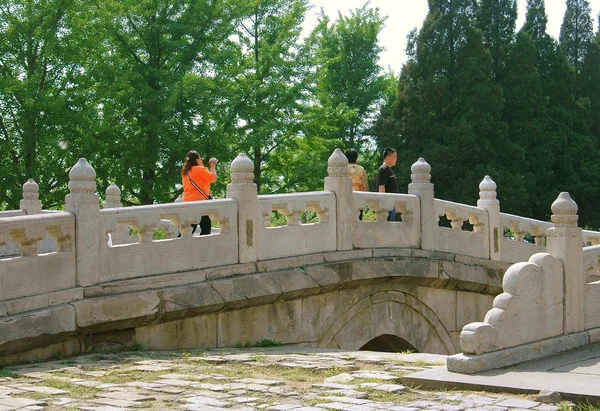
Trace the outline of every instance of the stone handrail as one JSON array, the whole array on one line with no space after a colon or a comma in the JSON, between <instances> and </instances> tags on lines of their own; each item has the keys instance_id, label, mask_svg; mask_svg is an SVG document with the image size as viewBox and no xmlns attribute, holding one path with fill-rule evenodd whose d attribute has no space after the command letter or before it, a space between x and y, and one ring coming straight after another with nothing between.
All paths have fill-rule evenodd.
<instances>
[{"instance_id":1,"label":"stone handrail","mask_svg":"<svg viewBox=\"0 0 600 411\"><path fill-rule=\"evenodd\" d=\"M99 212L102 240L99 245L100 260L98 277L96 283L100 283L137 277L144 275L157 275L180 271L186 271L215 266L234 264L238 262L237 247L231 247L238 243L237 232L230 227L237 227L237 203L231 199L220 199L208 201L202 201L104 209ZM202 215L208 215L214 223L218 224L219 229L207 236L192 235L192 224L197 223ZM153 233L163 226L162 220L168 220L171 224L179 227L182 237L153 240ZM137 243L121 243L118 235L124 231L119 230L119 225L125 225L136 231L139 238ZM108 241L108 233L113 241L111 245Z\"/></svg>"},{"instance_id":2,"label":"stone handrail","mask_svg":"<svg viewBox=\"0 0 600 411\"><path fill-rule=\"evenodd\" d=\"M465 255L482 258L489 258L488 211L482 208L467 205L448 201L435 199L434 207L436 219L444 215L451 223L452 228L442 227L438 225L436 228L436 250L455 253L459 251ZM467 231L462 228L465 221L468 221L473 227L472 231Z\"/></svg>"},{"instance_id":3,"label":"stone handrail","mask_svg":"<svg viewBox=\"0 0 600 411\"><path fill-rule=\"evenodd\" d=\"M577 225L577 206L568 193L562 192L552 206L552 221L555 225L543 232L541 227L533 229L524 225L511 227L516 232L522 234L526 229L541 236L547 234L547 252L534 254L528 261L514 264L506 271L503 280L503 292L495 298L492 308L481 322L466 324L460 335L460 345L463 353L448 357L447 366L450 371L472 373L492 368L499 368L526 361L551 355L563 351L598 342L600 338L600 284L598 280L598 263L600 259L600 246L582 247L584 235ZM585 235L596 235L592 232Z\"/></svg>"},{"instance_id":4,"label":"stone handrail","mask_svg":"<svg viewBox=\"0 0 600 411\"><path fill-rule=\"evenodd\" d=\"M509 231L514 235L511 237L503 237L503 261L512 262L526 261L533 254L546 251L546 246L547 230L554 225L551 223L504 213L500 213L501 222L504 232ZM535 238L533 244L524 240L528 233Z\"/></svg>"},{"instance_id":5,"label":"stone handrail","mask_svg":"<svg viewBox=\"0 0 600 411\"><path fill-rule=\"evenodd\" d=\"M599 245L600 243L600 232L588 230L582 230L584 246L589 245Z\"/></svg>"},{"instance_id":6,"label":"stone handrail","mask_svg":"<svg viewBox=\"0 0 600 411\"><path fill-rule=\"evenodd\" d=\"M357 248L402 247L419 247L420 233L420 213L419 196L407 194L391 194L360 192L352 192L354 206L353 221L355 228L353 235L353 246ZM376 221L359 220L360 211L367 207L375 212ZM401 221L387 222L388 214L394 207L401 216Z\"/></svg>"},{"instance_id":7,"label":"stone handrail","mask_svg":"<svg viewBox=\"0 0 600 411\"><path fill-rule=\"evenodd\" d=\"M336 232L335 228L336 212L335 194L328 191L272 195L257 195L262 223L258 228L258 240L261 245L257 258L259 260L336 250ZM276 227L271 227L270 220L273 211L277 211L286 217L287 225ZM301 214L307 210L314 212L317 216L319 222L307 224L301 223Z\"/></svg>"},{"instance_id":8,"label":"stone handrail","mask_svg":"<svg viewBox=\"0 0 600 411\"><path fill-rule=\"evenodd\" d=\"M39 295L69 288L76 286L75 257L73 246L75 219L71 214L63 212L48 214L39 214L28 216L19 216L7 218L0 218L0 245L15 243L19 245L17 251L20 255L12 256L8 258L0 259L0 277L2 286L0 288L0 301ZM40 244L47 236L53 237L56 251L48 253L40 253Z\"/></svg>"}]
</instances>

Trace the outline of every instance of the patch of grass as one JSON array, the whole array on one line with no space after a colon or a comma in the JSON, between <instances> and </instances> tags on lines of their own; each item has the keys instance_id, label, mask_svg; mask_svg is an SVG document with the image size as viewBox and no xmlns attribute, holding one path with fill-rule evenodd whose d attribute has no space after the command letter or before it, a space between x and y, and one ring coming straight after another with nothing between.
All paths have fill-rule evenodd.
<instances>
[{"instance_id":1,"label":"patch of grass","mask_svg":"<svg viewBox=\"0 0 600 411\"><path fill-rule=\"evenodd\" d=\"M15 377L15 375L10 371L4 368L0 368L0 378Z\"/></svg>"},{"instance_id":2,"label":"patch of grass","mask_svg":"<svg viewBox=\"0 0 600 411\"><path fill-rule=\"evenodd\" d=\"M92 387L82 386L58 379L51 378L43 381L43 385L48 387L65 390L70 393L70 398L77 399L90 399L94 398L97 393L101 392L100 388Z\"/></svg>"},{"instance_id":3,"label":"patch of grass","mask_svg":"<svg viewBox=\"0 0 600 411\"><path fill-rule=\"evenodd\" d=\"M419 399L415 392L411 391L407 391L399 393L393 393L381 390L377 390L369 387L358 387L358 391L366 392L369 400L376 401L397 403L410 402Z\"/></svg>"},{"instance_id":4,"label":"patch of grass","mask_svg":"<svg viewBox=\"0 0 600 411\"><path fill-rule=\"evenodd\" d=\"M261 340L256 342L255 345L257 347L278 347L282 345L280 342L278 342L268 339L263 339Z\"/></svg>"},{"instance_id":5,"label":"patch of grass","mask_svg":"<svg viewBox=\"0 0 600 411\"><path fill-rule=\"evenodd\" d=\"M163 375L175 372L175 369L167 369L169 370L157 371L128 371L118 370L110 371L106 374L97 378L99 382L115 384L124 384L130 382L153 382Z\"/></svg>"},{"instance_id":6,"label":"patch of grass","mask_svg":"<svg viewBox=\"0 0 600 411\"><path fill-rule=\"evenodd\" d=\"M146 349L140 344L137 343L133 345L132 350L132 351L137 352L142 351L146 351Z\"/></svg>"},{"instance_id":7,"label":"patch of grass","mask_svg":"<svg viewBox=\"0 0 600 411\"><path fill-rule=\"evenodd\" d=\"M67 360L60 363L63 365L67 365L69 366L77 364L77 362L73 360Z\"/></svg>"},{"instance_id":8,"label":"patch of grass","mask_svg":"<svg viewBox=\"0 0 600 411\"><path fill-rule=\"evenodd\" d=\"M253 354L251 357L252 361L259 362L266 362L267 360L267 356L261 353L256 353L258 354Z\"/></svg>"}]
</instances>

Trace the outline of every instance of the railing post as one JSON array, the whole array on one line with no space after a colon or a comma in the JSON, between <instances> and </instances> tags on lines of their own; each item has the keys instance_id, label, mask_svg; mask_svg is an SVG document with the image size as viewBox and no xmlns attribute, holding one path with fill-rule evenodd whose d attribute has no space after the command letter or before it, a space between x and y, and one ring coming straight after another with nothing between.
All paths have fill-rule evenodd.
<instances>
[{"instance_id":1,"label":"railing post","mask_svg":"<svg viewBox=\"0 0 600 411\"><path fill-rule=\"evenodd\" d=\"M105 194L106 194L105 198L106 200L103 206L103 209L118 208L123 208L121 200L121 190L113 182L106 190ZM112 245L123 244L128 234L130 229L127 225L118 225L117 230L111 233L111 239Z\"/></svg>"},{"instance_id":2,"label":"railing post","mask_svg":"<svg viewBox=\"0 0 600 411\"><path fill-rule=\"evenodd\" d=\"M548 229L547 252L553 255L563 262L564 268L564 332L569 333L584 331L584 304L585 272L583 268L583 242L582 229L577 226L578 214L577 216L578 207L567 192L562 192L551 206L552 214L551 219L555 226Z\"/></svg>"},{"instance_id":3,"label":"railing post","mask_svg":"<svg viewBox=\"0 0 600 411\"><path fill-rule=\"evenodd\" d=\"M420 231L420 239L421 249L428 250L435 250L435 231L438 225L438 219L435 212L434 193L434 185L430 182L431 178L431 167L423 158L419 158L411 167L411 182L408 186L408 194L419 196L420 202L420 220L421 224Z\"/></svg>"},{"instance_id":4,"label":"railing post","mask_svg":"<svg viewBox=\"0 0 600 411\"><path fill-rule=\"evenodd\" d=\"M489 243L489 259L496 261L501 261L503 237L503 227L501 221L499 200L497 199L496 184L487 174L479 185L479 199L477 202L477 206L488 211L488 224L487 224Z\"/></svg>"},{"instance_id":5,"label":"railing post","mask_svg":"<svg viewBox=\"0 0 600 411\"><path fill-rule=\"evenodd\" d=\"M325 178L324 185L324 189L335 192L336 204L336 235L337 251L353 249L353 231L355 220L358 220L358 211L354 209L353 203L352 180L349 175L348 164L348 160L340 149L336 148L328 160L328 177Z\"/></svg>"},{"instance_id":6,"label":"railing post","mask_svg":"<svg viewBox=\"0 0 600 411\"><path fill-rule=\"evenodd\" d=\"M41 202L39 199L39 187L37 183L31 178L22 186L23 192L23 198L20 202L20 209L26 212L27 215L41 214L42 210Z\"/></svg>"},{"instance_id":7,"label":"railing post","mask_svg":"<svg viewBox=\"0 0 600 411\"><path fill-rule=\"evenodd\" d=\"M231 182L227 186L227 197L237 200L238 218L238 237L239 263L253 262L257 261L258 251L258 232L262 220L259 219L259 207L257 187L253 182L254 176L253 172L254 168L253 162L244 153L240 153L231 164L230 168L231 172Z\"/></svg>"},{"instance_id":8,"label":"railing post","mask_svg":"<svg viewBox=\"0 0 600 411\"><path fill-rule=\"evenodd\" d=\"M85 158L80 158L70 171L68 187L70 192L65 198L65 211L74 214L76 219L75 230L75 241L77 282L79 286L89 286L97 283L99 279L99 247L100 243L99 198L96 192L95 171Z\"/></svg>"}]
</instances>

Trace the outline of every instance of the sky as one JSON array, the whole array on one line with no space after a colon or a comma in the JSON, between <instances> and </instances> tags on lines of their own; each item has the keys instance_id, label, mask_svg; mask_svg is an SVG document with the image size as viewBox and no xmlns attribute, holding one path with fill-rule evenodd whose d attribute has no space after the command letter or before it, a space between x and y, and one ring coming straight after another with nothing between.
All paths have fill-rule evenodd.
<instances>
[{"instance_id":1,"label":"sky","mask_svg":"<svg viewBox=\"0 0 600 411\"><path fill-rule=\"evenodd\" d=\"M379 37L380 45L386 49L381 55L380 64L385 68L389 67L398 74L406 58L405 52L406 44L406 36L412 28L416 27L420 29L428 11L427 0L371 0L370 4L372 8L378 7L381 16L388 16L385 26ZM316 23L320 8L323 7L324 11L333 21L337 18L339 10L345 16L350 15L349 11L362 7L367 0L311 0L312 8L307 14L304 29L310 31ZM558 39L566 7L566 0L546 0L545 4L548 21L547 31L550 35ZM598 29L598 14L600 10L600 0L589 0L592 11L592 18L594 22L594 32ZM517 23L517 31L521 27L525 19L526 0L518 0L518 7L519 17Z\"/></svg>"}]
</instances>

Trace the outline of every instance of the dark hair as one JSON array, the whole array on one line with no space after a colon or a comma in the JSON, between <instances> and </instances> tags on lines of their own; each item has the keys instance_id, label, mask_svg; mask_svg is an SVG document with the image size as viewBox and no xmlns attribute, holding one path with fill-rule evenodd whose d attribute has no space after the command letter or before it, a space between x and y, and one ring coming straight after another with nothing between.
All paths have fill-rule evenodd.
<instances>
[{"instance_id":1,"label":"dark hair","mask_svg":"<svg viewBox=\"0 0 600 411\"><path fill-rule=\"evenodd\" d=\"M383 151L383 159L384 159L389 156L395 153L396 153L396 149L392 148L385 148Z\"/></svg>"},{"instance_id":2,"label":"dark hair","mask_svg":"<svg viewBox=\"0 0 600 411\"><path fill-rule=\"evenodd\" d=\"M192 167L196 165L196 160L200 158L200 156L198 152L194 150L192 150L188 152L186 156L186 160L182 168L181 176L185 176Z\"/></svg>"},{"instance_id":3,"label":"dark hair","mask_svg":"<svg viewBox=\"0 0 600 411\"><path fill-rule=\"evenodd\" d=\"M349 162L349 163L354 164L357 162L358 157L358 153L355 149L351 148L352 149L347 150L345 154Z\"/></svg>"}]
</instances>

